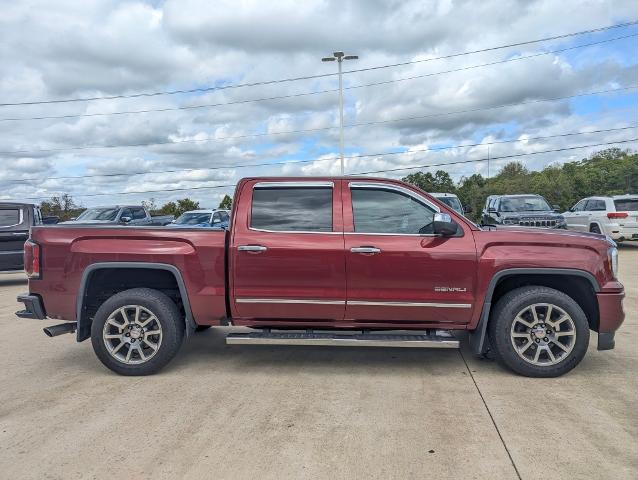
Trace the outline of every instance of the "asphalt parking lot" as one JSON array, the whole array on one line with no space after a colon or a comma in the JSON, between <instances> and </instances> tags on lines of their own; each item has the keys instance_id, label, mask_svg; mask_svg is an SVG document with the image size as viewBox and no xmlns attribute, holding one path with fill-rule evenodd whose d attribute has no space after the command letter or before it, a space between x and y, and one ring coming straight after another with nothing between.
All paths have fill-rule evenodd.
<instances>
[{"instance_id":1,"label":"asphalt parking lot","mask_svg":"<svg viewBox=\"0 0 638 480\"><path fill-rule=\"evenodd\" d=\"M620 254L621 278L626 288L626 321L617 336L615 351L596 352L596 335L592 335L590 350L579 368L559 379L527 379L504 370L491 361L474 358L467 350L435 350L224 346L225 329L209 330L192 338L169 367L156 376L136 378L119 377L102 366L94 355L89 341L78 345L70 335L49 339L40 329L50 323L15 318L15 295L27 289L23 274L0 274L0 446L0 476L4 478L213 478L217 479L348 478L487 478L510 479L638 478L638 247L622 247Z\"/></svg>"}]
</instances>

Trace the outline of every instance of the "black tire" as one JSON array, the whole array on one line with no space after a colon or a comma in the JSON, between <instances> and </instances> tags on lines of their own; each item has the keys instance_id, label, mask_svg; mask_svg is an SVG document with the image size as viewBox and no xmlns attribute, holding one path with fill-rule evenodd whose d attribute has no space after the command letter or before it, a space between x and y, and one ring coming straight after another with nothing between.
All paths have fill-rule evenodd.
<instances>
[{"instance_id":1,"label":"black tire","mask_svg":"<svg viewBox=\"0 0 638 480\"><path fill-rule=\"evenodd\" d=\"M596 224L591 224L590 227L590 232L592 233L601 234L601 231L598 225Z\"/></svg>"},{"instance_id":2,"label":"black tire","mask_svg":"<svg viewBox=\"0 0 638 480\"><path fill-rule=\"evenodd\" d=\"M195 327L195 332L200 332L205 331L211 328L211 325L197 325L196 329Z\"/></svg>"},{"instance_id":3,"label":"black tire","mask_svg":"<svg viewBox=\"0 0 638 480\"><path fill-rule=\"evenodd\" d=\"M112 296L101 305L93 320L91 330L91 339L94 351L102 363L111 370L121 375L134 376L140 376L154 374L166 365L178 352L183 342L185 327L184 320L176 304L166 295L156 290L144 288L136 288L120 292ZM156 351L152 350L148 360L135 364L129 364L117 359L109 351L106 345L107 341L103 337L105 326L110 316L125 306L140 306L153 314L156 318L155 329L159 323L161 334L160 340ZM125 345L122 350L131 349L131 345ZM142 345L140 338L138 346ZM123 319L123 324L127 323ZM118 328L114 331L119 332Z\"/></svg>"},{"instance_id":4,"label":"black tire","mask_svg":"<svg viewBox=\"0 0 638 480\"><path fill-rule=\"evenodd\" d=\"M585 314L577 302L564 293L551 288L539 286L527 286L512 290L503 296L498 302L491 317L488 327L489 339L495 359L501 364L519 374L530 377L557 377L568 372L578 365L586 353L589 343L589 325ZM532 359L524 360L515 349L512 330L517 315L533 305L547 303L559 308L554 310L553 318L561 310L571 317L575 337L569 353L563 353L554 343L550 343L557 355L562 354L564 358L560 358L557 363L549 365L539 365L532 363ZM529 349L534 352L540 347L530 342L538 340L530 332ZM542 354L549 363L550 359L547 353ZM542 322L543 314L539 312L539 317ZM526 338L520 342L527 342Z\"/></svg>"}]
</instances>

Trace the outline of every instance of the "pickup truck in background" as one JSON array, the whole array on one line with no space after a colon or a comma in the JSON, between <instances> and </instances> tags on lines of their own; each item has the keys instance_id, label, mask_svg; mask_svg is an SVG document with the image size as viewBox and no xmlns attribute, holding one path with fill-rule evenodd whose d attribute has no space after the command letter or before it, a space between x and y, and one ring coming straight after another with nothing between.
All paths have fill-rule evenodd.
<instances>
[{"instance_id":1,"label":"pickup truck in background","mask_svg":"<svg viewBox=\"0 0 638 480\"><path fill-rule=\"evenodd\" d=\"M617 279L617 250L615 244L603 235L521 227L485 230L419 189L395 180L376 178L325 177L319 178L245 178L236 186L229 230L90 227L72 225L34 227L25 246L25 261L30 291L17 298L26 307L16 314L21 318L62 319L66 322L43 329L49 337L76 331L77 342L90 338L96 355L110 369L125 376L155 373L176 355L184 338L199 329L223 325L251 327L250 332L230 332L225 339L228 344L270 344L458 348L459 342L452 332L468 331L471 350L478 355L491 350L498 361L517 373L533 377L554 377L568 372L583 359L589 344L590 330L598 332L598 350L613 349L615 332L623 321L623 286Z\"/></svg>"},{"instance_id":2,"label":"pickup truck in background","mask_svg":"<svg viewBox=\"0 0 638 480\"><path fill-rule=\"evenodd\" d=\"M199 209L185 212L167 226L173 228L193 228L197 227L204 228L228 229L230 217L228 210L216 209Z\"/></svg>"},{"instance_id":3,"label":"pickup truck in background","mask_svg":"<svg viewBox=\"0 0 638 480\"><path fill-rule=\"evenodd\" d=\"M136 226L163 226L171 223L174 219L174 215L151 216L147 209L140 205L129 205L119 206L94 207L87 209L76 218L65 222L60 222L60 224L86 224L99 225L116 224Z\"/></svg>"},{"instance_id":4,"label":"pickup truck in background","mask_svg":"<svg viewBox=\"0 0 638 480\"><path fill-rule=\"evenodd\" d=\"M57 223L58 217L43 217L38 206L30 203L0 202L0 272L5 271L18 271L23 269L23 250L24 244L29 235L29 230L33 225L50 224Z\"/></svg>"}]
</instances>

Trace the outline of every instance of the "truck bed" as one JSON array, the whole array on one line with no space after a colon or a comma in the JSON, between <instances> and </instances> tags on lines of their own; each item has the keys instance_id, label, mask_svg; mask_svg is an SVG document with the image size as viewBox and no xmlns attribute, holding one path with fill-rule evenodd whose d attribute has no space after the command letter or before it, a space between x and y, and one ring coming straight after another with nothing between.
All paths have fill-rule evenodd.
<instances>
[{"instance_id":1,"label":"truck bed","mask_svg":"<svg viewBox=\"0 0 638 480\"><path fill-rule=\"evenodd\" d=\"M227 232L222 230L182 229L168 229L153 227L117 227L75 226L74 225L33 227L31 239L42 247L42 279L30 281L30 291L46 299L44 306L47 315L52 318L76 319L79 313L76 309L77 298L83 282L86 283L102 262L130 263L131 269L151 262L156 267L164 266L166 270L176 273L180 276L187 298L186 312L200 324L219 324L219 319L226 317L225 281L225 245ZM117 275L126 275L128 270L117 270ZM111 282L118 280L116 276Z\"/></svg>"}]
</instances>

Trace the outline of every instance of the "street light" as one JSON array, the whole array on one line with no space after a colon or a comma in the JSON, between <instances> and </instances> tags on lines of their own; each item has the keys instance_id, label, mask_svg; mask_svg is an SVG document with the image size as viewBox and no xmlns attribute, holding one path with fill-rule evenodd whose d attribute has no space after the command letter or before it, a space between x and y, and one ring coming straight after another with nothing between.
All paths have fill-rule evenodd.
<instances>
[{"instance_id":1,"label":"street light","mask_svg":"<svg viewBox=\"0 0 638 480\"><path fill-rule=\"evenodd\" d=\"M327 62L338 61L339 93L340 121L340 153L341 171L341 175L344 175L344 143L343 120L343 95L342 72L342 64L343 60L354 60L360 58L356 55L345 55L344 52L334 52L332 57L326 57L322 58L322 62Z\"/></svg>"}]
</instances>

